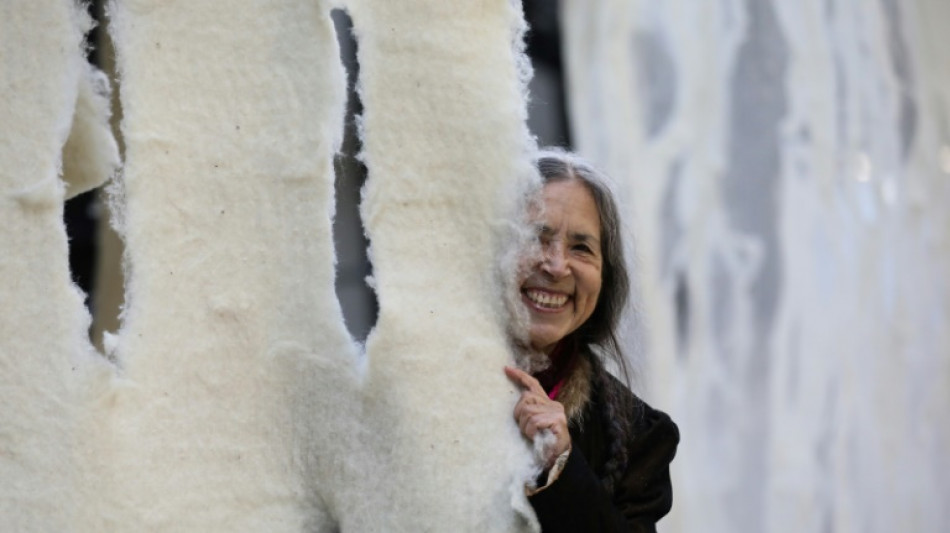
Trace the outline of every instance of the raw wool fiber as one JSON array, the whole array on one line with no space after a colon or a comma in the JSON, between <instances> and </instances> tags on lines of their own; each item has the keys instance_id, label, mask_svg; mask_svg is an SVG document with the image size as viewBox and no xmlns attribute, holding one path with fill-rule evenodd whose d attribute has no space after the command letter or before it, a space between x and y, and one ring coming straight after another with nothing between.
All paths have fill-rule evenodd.
<instances>
[{"instance_id":1,"label":"raw wool fiber","mask_svg":"<svg viewBox=\"0 0 950 533\"><path fill-rule=\"evenodd\" d=\"M80 291L72 284L68 270L66 234L62 222L62 205L67 187L60 179L62 167L71 192L94 186L114 171L118 155L108 136L108 119L103 96L92 90L97 76L85 61L81 38L91 24L83 11L62 0L22 0L0 4L0 125L0 280L0 298L5 310L0 326L0 531L69 531L91 493L80 488L90 472L80 450L79 428L88 413L92 387L104 385L108 369L86 340L88 321ZM71 158L83 159L83 165L63 164L63 151L69 137Z\"/></svg>"},{"instance_id":2,"label":"raw wool fiber","mask_svg":"<svg viewBox=\"0 0 950 533\"><path fill-rule=\"evenodd\" d=\"M105 74L93 68L83 60L82 65L84 73L81 77L70 134L63 148L62 165L62 177L66 185L65 197L68 199L97 187L119 167L118 147L108 122L104 122L102 118L110 116L109 83Z\"/></svg>"},{"instance_id":3,"label":"raw wool fiber","mask_svg":"<svg viewBox=\"0 0 950 533\"><path fill-rule=\"evenodd\" d=\"M506 511L514 504L532 516L522 493L531 457L510 418L517 391L496 373L512 359L506 343L506 310L501 283L490 268L499 252L499 236L514 237L512 218L534 176L528 157L532 145L524 125L525 104L520 51L520 5L504 0L465 2L354 0L345 5L354 22L361 71L359 90L365 110L362 120L363 155L369 174L361 211L370 240L380 311L377 327L367 340L369 363L365 386L368 415L384 422L371 436L380 474L367 475L367 499L352 501L366 507L348 515L359 522L343 523L343 530L377 530L371 521L382 520L393 531L424 531L448 528L469 531L509 531L523 520Z\"/></svg>"},{"instance_id":4,"label":"raw wool fiber","mask_svg":"<svg viewBox=\"0 0 950 533\"><path fill-rule=\"evenodd\" d=\"M314 478L304 459L317 431L353 432L347 425L309 423L295 407L310 394L341 402L335 409L320 411L353 420L357 405L336 390L354 382L348 371L356 357L335 297L330 214L332 203L332 158L342 135L344 79L328 7L320 2L288 1L194 2L182 1L115 1L109 11L120 79L126 161L119 204L129 266L125 316L112 355L122 370L108 399L108 416L89 432L97 455L109 458L107 481L92 520L95 530L181 531L298 531L330 526L314 488L334 481ZM301 379L318 358L335 389Z\"/></svg>"},{"instance_id":5,"label":"raw wool fiber","mask_svg":"<svg viewBox=\"0 0 950 533\"><path fill-rule=\"evenodd\" d=\"M538 530L522 489L531 472L531 452L511 418L517 392L501 371L510 362L503 291L511 285L512 244L525 235L518 208L535 181L528 157L532 142L524 127L524 61L520 48L521 16L517 4L502 0L474 2L463 8L432 2L349 2L360 44L364 153L370 175L362 211L370 238L382 313L363 355L348 336L335 295L331 225L334 155L342 134L344 79L327 3L299 0L220 2L125 0L109 5L121 84L126 162L114 200L127 250L128 279L123 327L105 343L115 368L93 352L86 337L88 318L69 278L61 209L65 186L57 180L58 161L68 139L70 190L81 190L112 174L115 143L88 119L104 112L100 86L83 61L79 41L87 26L70 2L29 2L3 13L2 58L13 65L15 96L32 98L22 106L1 108L19 135L0 146L4 175L0 275L18 282L3 289L17 315L3 324L0 384L0 413L0 523L4 530L63 531L507 531ZM31 61L13 52L26 44Z\"/></svg>"}]
</instances>

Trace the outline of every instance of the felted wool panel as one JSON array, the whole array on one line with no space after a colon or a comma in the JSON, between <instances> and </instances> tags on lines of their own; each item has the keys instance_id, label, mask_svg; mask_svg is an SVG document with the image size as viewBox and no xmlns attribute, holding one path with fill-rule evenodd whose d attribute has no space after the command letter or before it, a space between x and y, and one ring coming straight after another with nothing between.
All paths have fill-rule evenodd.
<instances>
[{"instance_id":1,"label":"felted wool panel","mask_svg":"<svg viewBox=\"0 0 950 533\"><path fill-rule=\"evenodd\" d=\"M0 146L0 260L0 300L4 308L0 331L0 531L68 531L74 524L88 494L83 487L90 473L82 455L80 428L89 411L88 399L97 385L104 385L107 369L86 340L88 316L82 304L83 296L70 280L62 206L67 186L61 179L62 168L86 188L102 181L112 172L117 158L114 143L99 134L109 131L100 96L89 91L96 76L85 61L81 38L91 23L71 2L53 0L6 2L0 7L0 123L3 131ZM72 156L85 159L80 170L62 162L67 137L73 140Z\"/></svg>"},{"instance_id":2,"label":"felted wool panel","mask_svg":"<svg viewBox=\"0 0 950 533\"><path fill-rule=\"evenodd\" d=\"M69 136L63 148L62 165L62 176L66 186L66 199L100 186L118 166L118 147L108 122L103 119L110 115L109 84L107 77L87 63L82 61L82 69L73 119Z\"/></svg>"},{"instance_id":3,"label":"felted wool panel","mask_svg":"<svg viewBox=\"0 0 950 533\"><path fill-rule=\"evenodd\" d=\"M121 87L125 164L113 187L112 209L126 248L126 296L121 329L105 338L106 360L87 341L88 318L69 276L61 207L66 189L72 194L98 184L115 170L117 146L108 133L105 85L83 60L80 41L89 23L71 3L35 2L4 8L0 38L6 88L22 105L0 107L15 141L0 144L2 220L0 274L12 282L2 295L17 311L0 326L0 478L0 522L5 529L48 531L517 531L538 528L522 489L532 470L530 453L511 416L518 392L501 371L510 362L508 299L524 228L521 213L526 193L538 184L529 160L532 141L525 128L523 25L518 3L494 0L455 6L422 1L346 3L359 37L364 156L370 175L361 212L370 238L381 313L364 351L348 336L334 292L334 253L330 231L333 202L332 158L342 137L344 79L327 3L298 0L244 0L229 3L176 0L126 0L110 3L110 24Z\"/></svg>"},{"instance_id":4,"label":"felted wool panel","mask_svg":"<svg viewBox=\"0 0 950 533\"><path fill-rule=\"evenodd\" d=\"M466 531L507 531L520 529L533 518L522 493L529 460L525 446L510 418L517 391L498 373L511 357L506 341L505 276L500 275L498 262L516 235L514 216L535 176L527 160L531 142L524 125L523 55L520 48L521 8L512 2L493 0L466 3L347 1L359 49L363 155L369 174L360 210L371 242L370 252L380 309L377 325L367 341L366 415L372 423L366 448L376 459L363 462L379 470L363 486L369 494L348 504L342 525L356 530L433 531L446 527Z\"/></svg>"},{"instance_id":5,"label":"felted wool panel","mask_svg":"<svg viewBox=\"0 0 950 533\"><path fill-rule=\"evenodd\" d=\"M258 1L215 6L181 2L122 2L111 14L121 77L126 151L124 228L131 266L126 317L114 355L124 369L101 453L116 457L104 526L136 522L152 529L224 529L398 531L436 530L450 523L461 529L507 531L527 524L522 486L530 461L510 414L516 393L500 371L509 359L499 267L524 188L530 183L517 36L520 13L506 2L482 2L466 16L424 2L348 4L360 38L365 154L371 174L363 214L371 238L381 318L362 356L346 334L334 294L330 226L332 179L330 163L342 130L342 76L324 3Z\"/></svg>"},{"instance_id":6,"label":"felted wool panel","mask_svg":"<svg viewBox=\"0 0 950 533\"><path fill-rule=\"evenodd\" d=\"M109 458L107 483L95 515L98 531L123 529L181 531L304 531L329 527L304 458L312 434L334 426L309 425L294 402L313 394L337 402L334 391L301 379L301 369L320 356L329 379L334 372L345 374L356 358L333 291L333 253L330 226L333 178L331 160L342 134L343 78L328 7L320 2L250 0L241 2L127 1L112 3L110 15L120 77L126 159L118 205L129 265L124 322L112 351L122 370L108 403L106 422L91 431L98 453ZM354 401L331 412L342 417Z\"/></svg>"}]
</instances>

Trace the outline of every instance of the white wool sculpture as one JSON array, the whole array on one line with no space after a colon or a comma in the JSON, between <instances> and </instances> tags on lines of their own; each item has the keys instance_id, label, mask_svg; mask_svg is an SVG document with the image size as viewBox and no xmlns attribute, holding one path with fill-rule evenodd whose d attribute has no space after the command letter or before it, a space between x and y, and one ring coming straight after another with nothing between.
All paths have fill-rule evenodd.
<instances>
[{"instance_id":1,"label":"white wool sculpture","mask_svg":"<svg viewBox=\"0 0 950 533\"><path fill-rule=\"evenodd\" d=\"M354 0L346 2L359 44L364 159L370 172L361 210L369 237L381 312L363 351L347 334L333 288L334 258L331 229L334 154L342 136L344 80L327 2L295 0L220 2L125 0L111 4L110 19L122 89L124 160L115 205L127 249L126 305L121 330L108 339L106 356L96 354L87 339L88 318L68 272L58 161L62 161L70 191L86 189L110 175L118 164L100 81L82 59L81 37L88 24L72 2L22 0L0 9L0 43L5 93L0 118L9 137L1 144L0 272L7 309L0 337L0 529L22 531L516 531L537 529L522 489L532 458L510 415L517 393L501 372L509 360L501 267L524 192L535 180L529 159L532 140L525 129L520 9L506 0L464 3Z\"/></svg>"},{"instance_id":2,"label":"white wool sculpture","mask_svg":"<svg viewBox=\"0 0 950 533\"><path fill-rule=\"evenodd\" d=\"M98 92L101 81L84 59L79 45L91 22L72 4L58 0L21 1L0 4L0 86L3 92L0 114L0 288L4 312L0 327L0 531L69 531L96 491L95 474L84 449L84 426L94 410L90 401L106 382L108 368L85 341L88 322L79 290L70 282L66 236L62 221L62 203L68 190L72 194L96 185L111 175L119 157L107 123L96 113L107 108L107 98ZM76 493L82 485L88 487L84 494ZM67 182L58 177L65 169Z\"/></svg>"}]
</instances>

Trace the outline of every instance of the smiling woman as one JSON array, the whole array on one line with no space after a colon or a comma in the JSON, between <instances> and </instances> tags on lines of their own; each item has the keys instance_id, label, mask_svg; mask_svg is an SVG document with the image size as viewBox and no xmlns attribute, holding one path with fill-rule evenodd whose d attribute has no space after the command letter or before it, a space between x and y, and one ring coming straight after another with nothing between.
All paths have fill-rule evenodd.
<instances>
[{"instance_id":1,"label":"smiling woman","mask_svg":"<svg viewBox=\"0 0 950 533\"><path fill-rule=\"evenodd\" d=\"M565 152L541 152L536 162L544 183L537 208L532 213L542 251L527 268L520 283L521 300L530 318L527 350L548 361L546 369L533 375L515 368L505 368L507 376L524 389L513 413L524 436L537 444L540 475L526 490L544 532L567 531L655 531L655 523L669 511L673 499L668 467L674 456L679 439L678 429L667 415L648 406L605 369L602 358L611 358L626 377L627 371L617 331L630 287L623 254L618 210L605 178L579 158Z\"/></svg>"},{"instance_id":2,"label":"smiling woman","mask_svg":"<svg viewBox=\"0 0 950 533\"><path fill-rule=\"evenodd\" d=\"M576 330L589 319L596 306L601 287L602 256L600 246L600 223L597 206L589 188L577 179L550 182L542 191L543 214L539 234L542 250L542 260L523 283L521 288L524 302L530 313L530 337L533 348L549 354L559 341Z\"/></svg>"}]
</instances>

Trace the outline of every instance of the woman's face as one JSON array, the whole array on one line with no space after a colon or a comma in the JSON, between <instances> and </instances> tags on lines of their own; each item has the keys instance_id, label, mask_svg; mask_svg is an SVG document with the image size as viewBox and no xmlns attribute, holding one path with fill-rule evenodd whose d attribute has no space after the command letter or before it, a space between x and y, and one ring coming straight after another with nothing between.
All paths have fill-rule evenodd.
<instances>
[{"instance_id":1,"label":"woman's face","mask_svg":"<svg viewBox=\"0 0 950 533\"><path fill-rule=\"evenodd\" d=\"M536 216L534 221L538 227L542 253L538 262L531 267L521 285L522 300L530 314L530 339L533 348L549 353L559 341L582 325L592 314L596 306L601 288L602 276L601 230L598 210L591 192L583 183L577 180L548 182L542 189L543 212Z\"/></svg>"}]
</instances>

